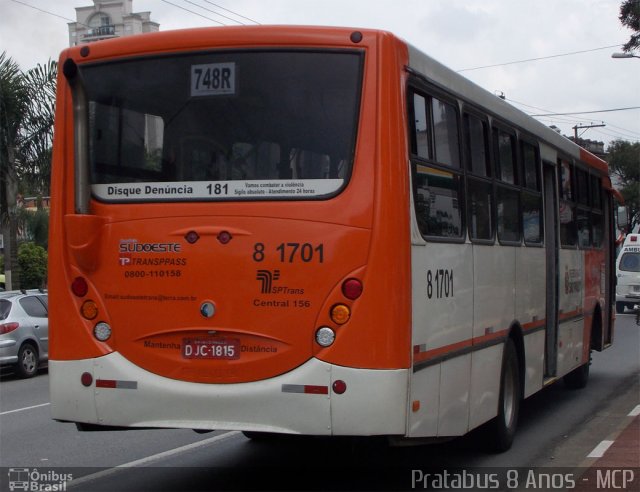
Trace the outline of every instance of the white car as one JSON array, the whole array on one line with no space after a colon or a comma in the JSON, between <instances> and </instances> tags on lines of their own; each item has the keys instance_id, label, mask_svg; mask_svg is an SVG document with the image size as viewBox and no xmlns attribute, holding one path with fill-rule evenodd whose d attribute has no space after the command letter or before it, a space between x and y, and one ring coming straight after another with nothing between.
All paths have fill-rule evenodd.
<instances>
[{"instance_id":1,"label":"white car","mask_svg":"<svg viewBox=\"0 0 640 492\"><path fill-rule=\"evenodd\" d=\"M624 312L625 307L633 309L636 304L640 304L640 234L629 234L625 240L616 262L616 274L617 278L616 293L616 312L620 314Z\"/></svg>"}]
</instances>

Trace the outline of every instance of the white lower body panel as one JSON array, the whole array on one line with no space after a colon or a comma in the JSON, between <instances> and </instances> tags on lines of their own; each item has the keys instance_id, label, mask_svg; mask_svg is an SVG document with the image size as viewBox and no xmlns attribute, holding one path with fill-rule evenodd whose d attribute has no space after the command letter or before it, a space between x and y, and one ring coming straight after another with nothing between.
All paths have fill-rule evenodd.
<instances>
[{"instance_id":1,"label":"white lower body panel","mask_svg":"<svg viewBox=\"0 0 640 492\"><path fill-rule=\"evenodd\" d=\"M138 367L117 353L94 359L49 362L52 415L53 419L109 426L239 430L318 435L406 435L407 392L409 373L408 369L390 370L374 370L339 367L314 359L287 373L267 380L237 384L206 384L185 382L162 377ZM339 379L347 383L347 391L340 396L332 391L333 382ZM86 372L93 376L94 383L88 387L81 385L81 375ZM304 386L327 388L327 393L304 393ZM96 387L96 380L117 382L113 388Z\"/></svg>"}]
</instances>

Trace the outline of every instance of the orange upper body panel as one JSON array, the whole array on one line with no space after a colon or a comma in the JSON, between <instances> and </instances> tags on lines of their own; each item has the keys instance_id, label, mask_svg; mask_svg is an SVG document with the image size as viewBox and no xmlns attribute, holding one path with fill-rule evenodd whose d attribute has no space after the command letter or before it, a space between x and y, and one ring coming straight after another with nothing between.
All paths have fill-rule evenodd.
<instances>
[{"instance_id":1,"label":"orange upper body panel","mask_svg":"<svg viewBox=\"0 0 640 492\"><path fill-rule=\"evenodd\" d=\"M203 29L161 33L107 41L69 49L61 54L61 65L70 57L78 64L130 57L216 49L293 48L327 50L355 49L364 53L363 79L353 169L346 186L334 196L316 200L107 203L91 198L88 215L74 213L74 135L71 91L63 75L59 77L53 166L49 281L50 289L51 359L60 360L92 358L116 351L132 362L159 375L193 382L226 383L261 380L289 371L313 357L344 366L374 368L407 368L410 363L410 324L409 179L404 84L408 54L403 42L385 32L363 31L360 42L350 41L351 30L332 28L244 27ZM365 287L357 300L347 300L340 286L349 278L358 278ZM315 331L324 325L336 330L336 341L326 349L315 343ZM331 308L340 302L352 309L349 321L340 326L329 318ZM100 321L110 324L113 336L104 343L93 338L94 325ZM88 294L79 297L71 292L71 284L77 276L87 280ZM78 312L88 299L97 304L98 316L86 320ZM223 357L189 357L202 346L211 353L218 343Z\"/></svg>"}]
</instances>

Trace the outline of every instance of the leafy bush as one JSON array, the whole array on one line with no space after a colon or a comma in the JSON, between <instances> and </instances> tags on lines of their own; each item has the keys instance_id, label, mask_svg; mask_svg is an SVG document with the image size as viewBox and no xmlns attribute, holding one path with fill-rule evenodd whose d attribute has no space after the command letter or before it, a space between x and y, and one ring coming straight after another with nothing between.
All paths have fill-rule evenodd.
<instances>
[{"instance_id":1,"label":"leafy bush","mask_svg":"<svg viewBox=\"0 0 640 492\"><path fill-rule=\"evenodd\" d=\"M18 250L18 263L20 267L20 285L22 289L44 288L47 275L47 253L44 248L34 243L30 242L21 244Z\"/></svg>"}]
</instances>

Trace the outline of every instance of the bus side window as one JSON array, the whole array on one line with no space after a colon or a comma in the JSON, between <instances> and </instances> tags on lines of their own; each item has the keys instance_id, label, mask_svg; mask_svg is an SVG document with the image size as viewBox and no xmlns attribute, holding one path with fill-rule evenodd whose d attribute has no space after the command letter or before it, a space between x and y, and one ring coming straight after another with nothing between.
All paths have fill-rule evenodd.
<instances>
[{"instance_id":1,"label":"bus side window","mask_svg":"<svg viewBox=\"0 0 640 492\"><path fill-rule=\"evenodd\" d=\"M519 192L510 188L498 185L497 190L497 223L498 237L501 242L516 243L520 241L520 222L519 199Z\"/></svg>"},{"instance_id":2,"label":"bus side window","mask_svg":"<svg viewBox=\"0 0 640 492\"><path fill-rule=\"evenodd\" d=\"M590 180L591 194L590 192L592 210L591 217L591 229L592 244L594 248L602 248L603 244L604 231L603 204L601 193L602 193L602 189L600 185L600 179L594 175L590 175Z\"/></svg>"},{"instance_id":3,"label":"bus side window","mask_svg":"<svg viewBox=\"0 0 640 492\"><path fill-rule=\"evenodd\" d=\"M522 212L523 234L525 244L530 245L541 245L543 238L543 226L542 199L539 170L540 170L538 149L533 145L526 142L521 142L522 161L523 169L523 185L521 198L522 204Z\"/></svg>"},{"instance_id":4,"label":"bus side window","mask_svg":"<svg viewBox=\"0 0 640 492\"><path fill-rule=\"evenodd\" d=\"M491 182L487 182L482 180L467 177L467 194L468 216L469 235L472 240L489 241L493 241L493 231L492 208L493 194Z\"/></svg>"},{"instance_id":5,"label":"bus side window","mask_svg":"<svg viewBox=\"0 0 640 492\"><path fill-rule=\"evenodd\" d=\"M494 128L493 132L496 161L496 173L498 178L504 182L514 185L517 184L516 179L516 160L514 151L515 147L514 143L515 137L507 132Z\"/></svg>"},{"instance_id":6,"label":"bus side window","mask_svg":"<svg viewBox=\"0 0 640 492\"><path fill-rule=\"evenodd\" d=\"M499 181L496 188L496 218L498 239L502 243L519 244L521 236L520 211L520 191L516 188L518 184L516 148L515 144L516 140L515 134L493 127L493 135L494 153L496 161L496 174Z\"/></svg>"},{"instance_id":7,"label":"bus side window","mask_svg":"<svg viewBox=\"0 0 640 492\"><path fill-rule=\"evenodd\" d=\"M412 103L413 114L411 120L413 132L412 139L412 152L420 158L433 161L440 165L456 169L461 169L460 146L458 132L458 113L455 105L437 98L414 93Z\"/></svg>"},{"instance_id":8,"label":"bus side window","mask_svg":"<svg viewBox=\"0 0 640 492\"><path fill-rule=\"evenodd\" d=\"M415 193L414 200L416 216L421 233L425 236L460 240L464 237L461 194L463 181L461 172L457 109L454 105L431 96L414 93L410 99L411 150L414 167L413 177ZM434 165L426 165L425 161L428 161Z\"/></svg>"},{"instance_id":9,"label":"bus side window","mask_svg":"<svg viewBox=\"0 0 640 492\"><path fill-rule=\"evenodd\" d=\"M416 191L415 204L417 220L421 233L425 236L432 236L448 238L460 238L462 234L462 218L459 199L462 181L459 175L430 167L418 165L416 176Z\"/></svg>"},{"instance_id":10,"label":"bus side window","mask_svg":"<svg viewBox=\"0 0 640 492\"><path fill-rule=\"evenodd\" d=\"M465 113L463 119L464 141L467 163L467 220L469 232L469 236L472 241L487 242L492 242L494 237L493 204L493 189L491 177L488 141L488 126L487 122L469 113Z\"/></svg>"},{"instance_id":11,"label":"bus side window","mask_svg":"<svg viewBox=\"0 0 640 492\"><path fill-rule=\"evenodd\" d=\"M577 231L576 208L573 202L574 198L573 171L573 167L568 161L560 160L559 165L560 194L561 194L559 215L560 221L560 235L561 245L565 247L574 247L577 243Z\"/></svg>"},{"instance_id":12,"label":"bus side window","mask_svg":"<svg viewBox=\"0 0 640 492\"><path fill-rule=\"evenodd\" d=\"M425 97L418 94L413 94L413 110L414 108L413 126L414 130L413 137L413 153L422 158L426 159L430 159L433 157L432 146L430 142L430 136L428 130L428 115L426 101Z\"/></svg>"},{"instance_id":13,"label":"bus side window","mask_svg":"<svg viewBox=\"0 0 640 492\"><path fill-rule=\"evenodd\" d=\"M477 176L487 177L491 177L487 137L487 123L479 118L467 113L464 116L464 126L465 146L467 151L468 161L467 170Z\"/></svg>"},{"instance_id":14,"label":"bus side window","mask_svg":"<svg viewBox=\"0 0 640 492\"><path fill-rule=\"evenodd\" d=\"M460 168L460 158L457 117L457 112L454 105L432 97L433 130L435 147L435 161L454 168Z\"/></svg>"},{"instance_id":15,"label":"bus side window","mask_svg":"<svg viewBox=\"0 0 640 492\"><path fill-rule=\"evenodd\" d=\"M577 213L578 244L580 248L587 248L591 246L591 214L588 208L590 203L589 190L589 175L585 170L579 169L575 169L577 203L578 201Z\"/></svg>"}]
</instances>

